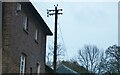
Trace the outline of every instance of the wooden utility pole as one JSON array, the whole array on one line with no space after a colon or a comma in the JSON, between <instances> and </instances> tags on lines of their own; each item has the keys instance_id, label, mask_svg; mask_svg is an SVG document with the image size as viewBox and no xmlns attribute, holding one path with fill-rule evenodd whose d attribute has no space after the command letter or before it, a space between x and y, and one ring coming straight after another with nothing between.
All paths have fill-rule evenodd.
<instances>
[{"instance_id":1,"label":"wooden utility pole","mask_svg":"<svg viewBox=\"0 0 120 75\"><path fill-rule=\"evenodd\" d=\"M51 15L55 15L55 26L54 39L54 51L53 64L54 69L56 72L57 59L57 21L58 15L62 14L61 15L63 14L61 13L57 13L60 11L62 11L62 9L57 9L58 3L57 6L53 5L55 6L55 10L47 10L47 14L48 18L50 14L51 17ZM52 13L49 12L54 12Z\"/></svg>"}]
</instances>

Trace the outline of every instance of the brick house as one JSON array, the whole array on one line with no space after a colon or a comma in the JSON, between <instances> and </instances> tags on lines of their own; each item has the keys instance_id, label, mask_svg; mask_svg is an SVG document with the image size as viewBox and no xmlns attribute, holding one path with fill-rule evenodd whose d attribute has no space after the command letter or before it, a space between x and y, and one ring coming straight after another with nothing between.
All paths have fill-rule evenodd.
<instances>
[{"instance_id":1,"label":"brick house","mask_svg":"<svg viewBox=\"0 0 120 75\"><path fill-rule=\"evenodd\" d=\"M0 73L21 73L22 75L25 73L45 73L45 62L46 44L46 36L48 35L52 35L52 33L42 18L32 4L33 3L27 2L0 2Z\"/></svg>"}]
</instances>

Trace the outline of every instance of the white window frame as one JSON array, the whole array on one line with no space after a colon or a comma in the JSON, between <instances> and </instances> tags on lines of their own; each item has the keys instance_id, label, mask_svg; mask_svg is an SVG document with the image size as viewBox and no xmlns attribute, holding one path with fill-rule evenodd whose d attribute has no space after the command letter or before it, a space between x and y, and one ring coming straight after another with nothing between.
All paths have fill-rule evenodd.
<instances>
[{"instance_id":1,"label":"white window frame","mask_svg":"<svg viewBox=\"0 0 120 75\"><path fill-rule=\"evenodd\" d=\"M25 55L22 54L20 57L20 75L24 75L25 71L25 63L26 59Z\"/></svg>"},{"instance_id":2,"label":"white window frame","mask_svg":"<svg viewBox=\"0 0 120 75\"><path fill-rule=\"evenodd\" d=\"M38 41L39 32L37 27L36 29L35 34L35 40Z\"/></svg>"},{"instance_id":3,"label":"white window frame","mask_svg":"<svg viewBox=\"0 0 120 75\"><path fill-rule=\"evenodd\" d=\"M17 12L21 11L21 4L19 3L17 3Z\"/></svg>"},{"instance_id":4,"label":"white window frame","mask_svg":"<svg viewBox=\"0 0 120 75\"><path fill-rule=\"evenodd\" d=\"M28 17L26 15L24 22L24 30L28 31Z\"/></svg>"},{"instance_id":5,"label":"white window frame","mask_svg":"<svg viewBox=\"0 0 120 75\"><path fill-rule=\"evenodd\" d=\"M37 63L37 75L40 75L40 67L41 69L40 63Z\"/></svg>"}]
</instances>

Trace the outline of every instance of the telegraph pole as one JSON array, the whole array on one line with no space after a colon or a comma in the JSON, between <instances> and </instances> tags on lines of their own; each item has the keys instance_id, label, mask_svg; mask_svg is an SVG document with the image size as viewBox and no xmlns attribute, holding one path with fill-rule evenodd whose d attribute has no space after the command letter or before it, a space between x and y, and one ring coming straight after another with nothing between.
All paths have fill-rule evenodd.
<instances>
[{"instance_id":1,"label":"telegraph pole","mask_svg":"<svg viewBox=\"0 0 120 75\"><path fill-rule=\"evenodd\" d=\"M57 3L57 6L53 5L55 6L55 10L48 10L47 8L47 16L48 18L50 14L51 17L51 15L55 15L55 26L54 39L54 51L53 64L54 70L56 71L57 58L57 21L58 15L62 15L63 14L58 12L63 10L61 9L57 9L58 5ZM53 13L50 13L51 12Z\"/></svg>"}]
</instances>

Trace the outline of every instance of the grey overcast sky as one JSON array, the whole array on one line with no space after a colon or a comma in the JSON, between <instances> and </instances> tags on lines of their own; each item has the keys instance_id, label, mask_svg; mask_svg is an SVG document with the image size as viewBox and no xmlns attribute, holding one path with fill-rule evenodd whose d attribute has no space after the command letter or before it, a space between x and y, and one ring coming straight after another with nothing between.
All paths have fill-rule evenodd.
<instances>
[{"instance_id":1,"label":"grey overcast sky","mask_svg":"<svg viewBox=\"0 0 120 75\"><path fill-rule=\"evenodd\" d=\"M67 59L73 57L77 55L79 49L83 48L84 45L88 44L92 45L96 45L99 49L105 50L106 49L110 46L116 44L118 44L118 2L108 2L110 1L104 2L99 2L100 0L97 1L87 2L57 2L33 2L33 3L35 7L43 18L49 27L52 31L54 34L54 16L47 17L47 9L54 9L54 5L58 4L58 8L62 8L63 9L62 14L63 12L63 15L59 15L58 20L58 22L59 28L58 30L59 32L61 28L62 35L60 34L63 38L66 50L66 55L65 59ZM48 37L47 46L46 46L48 51L48 45L52 43L50 42L53 41L53 37Z\"/></svg>"}]
</instances>

